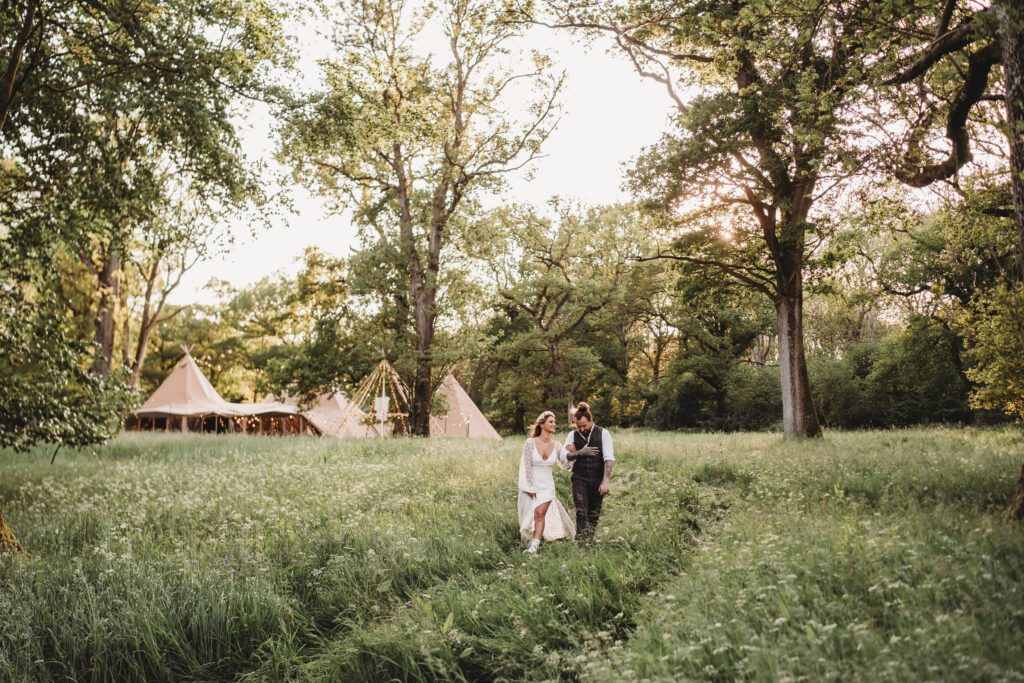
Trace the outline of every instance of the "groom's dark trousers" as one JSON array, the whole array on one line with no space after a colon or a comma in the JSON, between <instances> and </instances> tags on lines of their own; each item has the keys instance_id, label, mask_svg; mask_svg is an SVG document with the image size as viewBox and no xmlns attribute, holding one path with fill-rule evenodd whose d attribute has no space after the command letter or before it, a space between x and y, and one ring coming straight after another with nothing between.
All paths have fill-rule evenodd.
<instances>
[{"instance_id":1,"label":"groom's dark trousers","mask_svg":"<svg viewBox=\"0 0 1024 683\"><path fill-rule=\"evenodd\" d=\"M594 535L601 512L603 499L598 490L604 475L604 467L601 428L594 424L591 429L589 444L599 449L596 455L576 458L571 479L573 498L576 514L577 537L581 540L587 540ZM578 431L574 433L574 443L579 450L588 444L587 435L582 435Z\"/></svg>"},{"instance_id":2,"label":"groom's dark trousers","mask_svg":"<svg viewBox=\"0 0 1024 683\"><path fill-rule=\"evenodd\" d=\"M572 491L576 514L577 536L578 540L589 540L595 532L601 512L603 498L598 491L602 478L592 479L583 479L574 474L572 478Z\"/></svg>"}]
</instances>

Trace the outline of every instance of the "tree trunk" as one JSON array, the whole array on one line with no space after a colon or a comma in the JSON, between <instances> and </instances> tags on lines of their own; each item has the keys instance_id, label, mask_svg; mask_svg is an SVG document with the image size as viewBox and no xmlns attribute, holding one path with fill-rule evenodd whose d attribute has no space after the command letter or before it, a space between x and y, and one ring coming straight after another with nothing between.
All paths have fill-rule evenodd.
<instances>
[{"instance_id":1,"label":"tree trunk","mask_svg":"<svg viewBox=\"0 0 1024 683\"><path fill-rule=\"evenodd\" d=\"M432 371L429 356L419 352L417 356L416 375L413 390L411 425L411 435L416 436L430 437L430 409L432 378Z\"/></svg>"},{"instance_id":2,"label":"tree trunk","mask_svg":"<svg viewBox=\"0 0 1024 683\"><path fill-rule=\"evenodd\" d=\"M134 359L131 366L131 374L129 382L130 386L137 388L141 373L141 370L148 352L148 345L155 325L156 315L150 321L144 318L140 326L139 335L137 342Z\"/></svg>"},{"instance_id":3,"label":"tree trunk","mask_svg":"<svg viewBox=\"0 0 1024 683\"><path fill-rule=\"evenodd\" d=\"M114 350L115 324L117 309L120 298L120 259L115 253L111 253L106 258L98 275L98 284L100 291L100 299L96 318L94 339L96 346L93 364L91 370L92 374L103 377L108 376L111 369Z\"/></svg>"},{"instance_id":4,"label":"tree trunk","mask_svg":"<svg viewBox=\"0 0 1024 683\"><path fill-rule=\"evenodd\" d=\"M1010 506L1007 512L1008 518L1012 521L1020 523L1024 523L1024 465L1021 465L1021 473L1018 482L1017 488L1011 500Z\"/></svg>"},{"instance_id":5,"label":"tree trunk","mask_svg":"<svg viewBox=\"0 0 1024 683\"><path fill-rule=\"evenodd\" d=\"M38 0L33 0L28 3L22 24L11 51L9 59L0 84L0 131L2 131L8 120L14 102L16 77L22 62L25 48L37 26L35 19L39 4Z\"/></svg>"},{"instance_id":6,"label":"tree trunk","mask_svg":"<svg viewBox=\"0 0 1024 683\"><path fill-rule=\"evenodd\" d=\"M6 553L23 554L24 549L8 525L4 516L2 508L0 506L0 554Z\"/></svg>"},{"instance_id":7,"label":"tree trunk","mask_svg":"<svg viewBox=\"0 0 1024 683\"><path fill-rule=\"evenodd\" d=\"M131 367L131 352L130 348L131 328L131 319L130 315L125 315L122 325L121 340L121 345L122 367L127 368ZM123 300L120 305L124 311L127 307Z\"/></svg>"},{"instance_id":8,"label":"tree trunk","mask_svg":"<svg viewBox=\"0 0 1024 683\"><path fill-rule=\"evenodd\" d=\"M434 332L435 314L433 302L433 292L429 285L423 287L415 303L414 313L416 326L417 340L416 366L411 409L411 434L415 436L430 437L430 407L432 396L432 349Z\"/></svg>"},{"instance_id":9,"label":"tree trunk","mask_svg":"<svg viewBox=\"0 0 1024 683\"><path fill-rule=\"evenodd\" d=\"M802 310L802 292L798 284L796 293L780 297L775 301L779 332L779 356L783 409L783 427L786 436L809 437L821 437L821 430L816 413L811 392L804 349Z\"/></svg>"},{"instance_id":10,"label":"tree trunk","mask_svg":"<svg viewBox=\"0 0 1024 683\"><path fill-rule=\"evenodd\" d=\"M1011 185L1014 202L1014 216L1018 239L1018 257L1020 268L1020 275L1024 280L1024 0L1002 0L994 5L998 19L1002 54L1002 65L1005 88L1005 98L1010 155Z\"/></svg>"},{"instance_id":11,"label":"tree trunk","mask_svg":"<svg viewBox=\"0 0 1024 683\"><path fill-rule=\"evenodd\" d=\"M164 299L162 299L155 315L151 315L153 296L157 274L157 268L155 263L146 270L146 285L138 337L133 360L131 366L131 373L129 381L130 386L137 387L148 347L149 338L156 319L159 315Z\"/></svg>"},{"instance_id":12,"label":"tree trunk","mask_svg":"<svg viewBox=\"0 0 1024 683\"><path fill-rule=\"evenodd\" d=\"M549 339L548 346L548 350L550 362L548 376L541 386L541 404L545 410L554 398L567 398L570 403L572 402L572 395L565 396L563 392L558 390L564 387L564 383L561 376L562 375L560 359L556 342L553 340Z\"/></svg>"},{"instance_id":13,"label":"tree trunk","mask_svg":"<svg viewBox=\"0 0 1024 683\"><path fill-rule=\"evenodd\" d=\"M621 350L621 355L620 360L621 366L619 373L625 384L628 380L628 376L631 360L629 345L629 325L625 325L619 327L616 331L617 338L619 342Z\"/></svg>"}]
</instances>

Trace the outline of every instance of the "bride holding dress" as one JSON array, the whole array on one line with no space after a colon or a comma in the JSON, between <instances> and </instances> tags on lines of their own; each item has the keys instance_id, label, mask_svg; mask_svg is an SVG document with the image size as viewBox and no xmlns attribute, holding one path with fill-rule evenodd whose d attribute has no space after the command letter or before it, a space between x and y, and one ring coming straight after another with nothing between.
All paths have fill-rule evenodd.
<instances>
[{"instance_id":1,"label":"bride holding dress","mask_svg":"<svg viewBox=\"0 0 1024 683\"><path fill-rule=\"evenodd\" d=\"M556 430L555 414L546 410L536 420L533 426L532 435L524 444L519 469L519 494L518 507L521 538L528 554L535 554L538 550L542 539L546 541L575 537L575 527L567 511L557 499L552 471L552 466L557 463L562 469L570 469L564 446L551 437Z\"/></svg>"}]
</instances>

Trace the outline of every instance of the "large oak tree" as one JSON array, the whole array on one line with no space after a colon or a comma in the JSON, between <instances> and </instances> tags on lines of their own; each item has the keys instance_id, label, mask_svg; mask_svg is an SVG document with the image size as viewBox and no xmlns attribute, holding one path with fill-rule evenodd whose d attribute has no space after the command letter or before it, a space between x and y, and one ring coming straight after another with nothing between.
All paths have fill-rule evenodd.
<instances>
[{"instance_id":1,"label":"large oak tree","mask_svg":"<svg viewBox=\"0 0 1024 683\"><path fill-rule=\"evenodd\" d=\"M785 434L816 437L821 433L809 385L804 347L803 305L805 270L811 253L828 231L817 203L857 169L861 153L850 119L860 101L871 96L872 64L897 41L907 3L848 0L727 1L582 2L553 0L533 21L610 38L641 75L663 84L675 109L673 131L644 153L630 177L633 188L680 230L681 238L672 249L659 254L738 281L772 299L777 315Z\"/></svg>"}]
</instances>

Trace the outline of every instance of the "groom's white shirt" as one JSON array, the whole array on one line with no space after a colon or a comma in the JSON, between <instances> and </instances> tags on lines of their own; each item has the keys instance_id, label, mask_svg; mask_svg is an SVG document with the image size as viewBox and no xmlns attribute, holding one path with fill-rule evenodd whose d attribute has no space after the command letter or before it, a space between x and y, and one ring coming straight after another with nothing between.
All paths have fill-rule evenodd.
<instances>
[{"instance_id":1,"label":"groom's white shirt","mask_svg":"<svg viewBox=\"0 0 1024 683\"><path fill-rule=\"evenodd\" d=\"M608 430L602 427L601 429L602 435L602 455L604 461L615 461L614 449L611 436ZM575 429L569 432L564 444L566 447L574 443L574 435L579 431ZM558 457L563 459L563 462L569 463L567 458L568 452L563 449L560 453Z\"/></svg>"}]
</instances>

